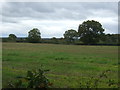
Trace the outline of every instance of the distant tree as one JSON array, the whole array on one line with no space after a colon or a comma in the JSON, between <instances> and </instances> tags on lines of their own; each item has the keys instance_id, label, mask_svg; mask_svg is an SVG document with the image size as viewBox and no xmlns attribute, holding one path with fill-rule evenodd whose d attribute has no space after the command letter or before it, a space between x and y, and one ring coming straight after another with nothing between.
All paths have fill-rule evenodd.
<instances>
[{"instance_id":1,"label":"distant tree","mask_svg":"<svg viewBox=\"0 0 120 90\"><path fill-rule=\"evenodd\" d=\"M89 19L88 21L84 21L83 23L79 25L78 31L79 37L80 35L80 40L86 44L97 44L95 43L99 42L99 40L103 38L104 34L103 31L104 33L104 29L103 29L101 24L99 22L92 20L90 21Z\"/></svg>"},{"instance_id":2,"label":"distant tree","mask_svg":"<svg viewBox=\"0 0 120 90\"><path fill-rule=\"evenodd\" d=\"M76 30L70 29L72 30L65 31L64 35L64 39L68 42L66 43L74 43L75 39L79 38L78 37L78 34Z\"/></svg>"},{"instance_id":3,"label":"distant tree","mask_svg":"<svg viewBox=\"0 0 120 90\"><path fill-rule=\"evenodd\" d=\"M64 40L63 36L62 38L61 36L60 40Z\"/></svg>"},{"instance_id":4,"label":"distant tree","mask_svg":"<svg viewBox=\"0 0 120 90\"><path fill-rule=\"evenodd\" d=\"M17 38L15 34L9 34L8 40L9 39L11 41L16 41Z\"/></svg>"},{"instance_id":5,"label":"distant tree","mask_svg":"<svg viewBox=\"0 0 120 90\"><path fill-rule=\"evenodd\" d=\"M106 34L105 37L105 42L103 43L110 44L118 44L119 42L119 34Z\"/></svg>"},{"instance_id":6,"label":"distant tree","mask_svg":"<svg viewBox=\"0 0 120 90\"><path fill-rule=\"evenodd\" d=\"M52 39L51 37L52 43L57 44L58 42L57 38L55 37L53 37Z\"/></svg>"},{"instance_id":7,"label":"distant tree","mask_svg":"<svg viewBox=\"0 0 120 90\"><path fill-rule=\"evenodd\" d=\"M28 32L28 41L32 43L37 43L41 40L41 36L39 35L41 35L40 31L36 28L34 28Z\"/></svg>"},{"instance_id":8,"label":"distant tree","mask_svg":"<svg viewBox=\"0 0 120 90\"><path fill-rule=\"evenodd\" d=\"M58 39L58 43L61 44L66 44L66 42L64 38L62 37Z\"/></svg>"}]
</instances>

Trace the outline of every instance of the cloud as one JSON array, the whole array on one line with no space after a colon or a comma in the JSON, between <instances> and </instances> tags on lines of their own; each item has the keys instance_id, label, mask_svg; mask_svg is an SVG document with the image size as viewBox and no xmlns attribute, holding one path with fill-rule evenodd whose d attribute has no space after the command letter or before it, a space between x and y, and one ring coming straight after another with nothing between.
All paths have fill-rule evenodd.
<instances>
[{"instance_id":1,"label":"cloud","mask_svg":"<svg viewBox=\"0 0 120 90\"><path fill-rule=\"evenodd\" d=\"M108 11L108 9L110 13L116 13L116 9L117 10L115 5L116 5L118 4L108 3L88 3L78 2L80 3L74 2L70 3L70 2L63 3L61 2L57 3L53 2L54 3L46 2L38 2L40 3L36 2L11 2L4 4L3 8L2 15L8 17L14 17L19 18L21 17L41 19L53 19L57 20L66 19L75 19L79 20L84 19L88 17L88 15L94 15L94 12L99 11L101 11L99 12L104 15L107 14L104 10ZM115 6L113 7L111 9L111 6ZM104 11L104 13L102 13L100 12Z\"/></svg>"},{"instance_id":2,"label":"cloud","mask_svg":"<svg viewBox=\"0 0 120 90\"><path fill-rule=\"evenodd\" d=\"M7 36L11 33L14 33L18 35L16 36L27 36L27 32L33 28L35 27L39 28L41 32L43 37L54 37L52 36L58 37L62 37L64 32L69 29L73 29L77 30L79 25L80 24L84 21L87 20L91 20L93 19L98 21L103 25L106 30L106 33L117 33L117 25L118 20L117 15L118 17L118 12L117 1L116 3L112 2L106 2L102 3L94 2L7 2L2 5L2 13L0 13L1 16L2 14L2 27L1 32L2 30L2 36Z\"/></svg>"},{"instance_id":3,"label":"cloud","mask_svg":"<svg viewBox=\"0 0 120 90\"><path fill-rule=\"evenodd\" d=\"M3 27L2 30L4 29L5 30L3 34L8 36L10 32L11 33L14 33L18 36L28 36L28 31L34 28L38 28L40 30L42 38L43 37L47 37L45 38L49 37L47 38L56 37L63 37L63 35L66 30L73 29L77 30L79 23L83 23L81 21L71 20L73 21L69 20L64 21L62 20L57 21L53 20L41 20L43 21L35 20L25 20L24 22L24 20L20 22L22 24L12 23L5 23L2 25L7 27ZM13 28L14 26L15 30L14 32Z\"/></svg>"}]
</instances>

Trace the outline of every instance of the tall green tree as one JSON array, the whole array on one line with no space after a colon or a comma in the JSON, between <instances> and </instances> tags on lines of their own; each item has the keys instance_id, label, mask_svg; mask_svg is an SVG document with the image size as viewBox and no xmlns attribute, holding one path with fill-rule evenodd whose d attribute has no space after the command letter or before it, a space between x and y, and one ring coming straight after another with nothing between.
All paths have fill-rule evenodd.
<instances>
[{"instance_id":1,"label":"tall green tree","mask_svg":"<svg viewBox=\"0 0 120 90\"><path fill-rule=\"evenodd\" d=\"M64 39L68 42L66 43L74 43L75 39L79 38L78 37L78 34L76 30L70 29L72 30L65 31L64 35Z\"/></svg>"},{"instance_id":2,"label":"tall green tree","mask_svg":"<svg viewBox=\"0 0 120 90\"><path fill-rule=\"evenodd\" d=\"M9 39L11 41L16 41L17 37L15 34L9 34L8 40Z\"/></svg>"},{"instance_id":3,"label":"tall green tree","mask_svg":"<svg viewBox=\"0 0 120 90\"><path fill-rule=\"evenodd\" d=\"M84 21L83 23L79 25L78 31L79 37L80 35L80 40L86 44L97 44L95 43L99 42L99 40L104 36L104 32L103 34L104 30L101 24L97 21L91 20L92 21L88 20L88 21Z\"/></svg>"},{"instance_id":4,"label":"tall green tree","mask_svg":"<svg viewBox=\"0 0 120 90\"><path fill-rule=\"evenodd\" d=\"M32 43L36 43L40 42L41 38L41 34L39 30L40 29L34 28L28 32L28 41Z\"/></svg>"}]
</instances>

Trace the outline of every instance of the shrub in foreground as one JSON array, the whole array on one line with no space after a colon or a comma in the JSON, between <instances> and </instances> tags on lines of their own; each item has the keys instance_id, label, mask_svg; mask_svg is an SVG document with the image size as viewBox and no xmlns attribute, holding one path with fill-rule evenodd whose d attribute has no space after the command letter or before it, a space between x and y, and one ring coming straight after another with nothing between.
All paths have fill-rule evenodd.
<instances>
[{"instance_id":1,"label":"shrub in foreground","mask_svg":"<svg viewBox=\"0 0 120 90\"><path fill-rule=\"evenodd\" d=\"M46 70L38 69L40 70L33 71L29 71L27 72L27 76L25 77L16 77L20 79L15 83L13 84L14 83L10 83L7 85L11 88L47 88L51 87L52 83L50 83L50 82L46 76L45 77L44 73L50 70Z\"/></svg>"},{"instance_id":2,"label":"shrub in foreground","mask_svg":"<svg viewBox=\"0 0 120 90\"><path fill-rule=\"evenodd\" d=\"M49 88L53 87L52 84L45 75L44 73L50 70L44 70L40 69L36 71L29 71L27 72L27 76L25 77L16 77L20 79L20 81L19 79L16 83L12 84L14 83L10 83L9 82L8 87L13 88ZM118 88L119 86L117 82L115 82L115 80L108 78L108 74L110 73L107 73L112 71L110 70L106 70L104 71L99 75L96 77L90 77L89 80L85 81L85 83L81 82L80 83L80 88L99 88L100 83L101 85L102 80L106 79L107 81L107 83L106 83L109 88Z\"/></svg>"}]
</instances>

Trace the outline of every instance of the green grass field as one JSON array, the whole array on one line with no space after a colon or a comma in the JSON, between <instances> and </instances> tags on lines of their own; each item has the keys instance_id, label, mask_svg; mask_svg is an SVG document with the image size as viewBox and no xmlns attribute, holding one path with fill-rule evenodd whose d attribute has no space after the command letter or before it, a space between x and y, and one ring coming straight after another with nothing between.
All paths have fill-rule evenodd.
<instances>
[{"instance_id":1,"label":"green grass field","mask_svg":"<svg viewBox=\"0 0 120 90\"><path fill-rule=\"evenodd\" d=\"M32 70L39 69L41 66L42 65L44 69L49 69L51 70L47 73L46 74L47 76L53 84L53 87L62 88L79 88L80 86L80 82L84 82L83 83L91 77L96 77L103 71L110 69L112 71L108 74L109 76L109 78L114 79L116 83L118 80L118 47L116 46L90 46L70 45L50 44L42 44L22 43L3 43L2 54L2 65L3 83L3 87L7 87L7 85L8 81L12 81L16 79L17 76L25 76L27 71L28 70ZM103 79L100 84L99 87L103 88L107 87L106 88L109 86L105 83L108 82L107 79Z\"/></svg>"}]
</instances>

